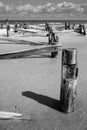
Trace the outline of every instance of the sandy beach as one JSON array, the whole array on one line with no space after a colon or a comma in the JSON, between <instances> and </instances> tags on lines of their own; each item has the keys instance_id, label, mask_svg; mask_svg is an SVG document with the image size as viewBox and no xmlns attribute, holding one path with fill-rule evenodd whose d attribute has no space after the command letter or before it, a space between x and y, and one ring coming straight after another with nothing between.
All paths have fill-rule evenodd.
<instances>
[{"instance_id":1,"label":"sandy beach","mask_svg":"<svg viewBox=\"0 0 87 130\"><path fill-rule=\"evenodd\" d=\"M59 51L57 58L51 58L49 54L32 55L32 56L14 59L0 59L0 111L14 112L23 114L22 115L22 120L16 119L0 119L0 130L20 130L18 129L25 130L86 130L87 128L87 98L86 94L87 90L86 86L87 80L87 60L86 62L87 54L87 35L82 35L73 31L74 30L64 30L60 31L56 29L57 24L55 24L55 26L52 24L54 31L59 37L59 41L62 45L62 49L65 48L77 48L78 54L78 64L79 72L77 90L77 106L75 111L69 114L66 114L60 111L59 106L61 82L61 57L62 51L63 50ZM46 36L47 32L45 31L44 30L44 26L31 26L31 28L37 32L35 33L14 33L11 29L10 36L6 38L6 31L4 28L3 31L0 28L0 54L17 51L26 50L34 48L38 46L42 46L47 45L48 41L48 37Z\"/></svg>"}]
</instances>

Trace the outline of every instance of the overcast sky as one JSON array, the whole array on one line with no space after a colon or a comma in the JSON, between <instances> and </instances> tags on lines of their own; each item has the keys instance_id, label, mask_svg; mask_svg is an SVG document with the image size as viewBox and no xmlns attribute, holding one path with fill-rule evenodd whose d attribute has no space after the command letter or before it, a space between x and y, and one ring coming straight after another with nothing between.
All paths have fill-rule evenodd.
<instances>
[{"instance_id":1,"label":"overcast sky","mask_svg":"<svg viewBox=\"0 0 87 130\"><path fill-rule=\"evenodd\" d=\"M30 20L33 19L38 20L45 19L51 20L68 19L86 19L87 21L87 0L65 0L67 1L59 0L0 0L0 19L30 19Z\"/></svg>"}]
</instances>

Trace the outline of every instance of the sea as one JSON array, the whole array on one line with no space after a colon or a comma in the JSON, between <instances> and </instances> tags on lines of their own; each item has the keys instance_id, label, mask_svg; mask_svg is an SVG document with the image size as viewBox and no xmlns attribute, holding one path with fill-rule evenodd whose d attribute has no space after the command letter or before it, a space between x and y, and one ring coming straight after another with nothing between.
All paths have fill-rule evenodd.
<instances>
[{"instance_id":1,"label":"sea","mask_svg":"<svg viewBox=\"0 0 87 130\"><path fill-rule=\"evenodd\" d=\"M9 20L9 23L12 24L17 23L21 23L28 22L30 24L42 24L47 22L50 23L61 23L68 22L76 24L83 23L87 23L87 20ZM5 23L7 21L5 20L0 20L0 23Z\"/></svg>"}]
</instances>

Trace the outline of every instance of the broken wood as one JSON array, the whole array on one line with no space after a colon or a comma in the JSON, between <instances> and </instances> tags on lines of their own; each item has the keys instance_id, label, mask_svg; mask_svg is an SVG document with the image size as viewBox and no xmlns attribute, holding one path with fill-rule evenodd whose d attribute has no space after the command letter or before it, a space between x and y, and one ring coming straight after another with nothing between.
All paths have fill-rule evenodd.
<instances>
[{"instance_id":1,"label":"broken wood","mask_svg":"<svg viewBox=\"0 0 87 130\"><path fill-rule=\"evenodd\" d=\"M77 81L78 73L77 58L77 50L73 48L68 48L70 49L63 49L62 54L62 58L61 73L61 89L60 96L61 108L63 112L68 113L73 112L75 109L76 105L77 89Z\"/></svg>"},{"instance_id":2,"label":"broken wood","mask_svg":"<svg viewBox=\"0 0 87 130\"><path fill-rule=\"evenodd\" d=\"M85 25L81 25L81 23L78 28L74 30L74 31L83 35L86 35L86 29Z\"/></svg>"},{"instance_id":3,"label":"broken wood","mask_svg":"<svg viewBox=\"0 0 87 130\"><path fill-rule=\"evenodd\" d=\"M56 45L42 46L44 47L40 46L42 47L38 47L34 49L22 51L9 53L4 54L0 54L0 59L4 59L17 58L29 56L34 55L41 54L42 53L55 52L55 48L57 52L58 51L61 49L61 44Z\"/></svg>"}]
</instances>

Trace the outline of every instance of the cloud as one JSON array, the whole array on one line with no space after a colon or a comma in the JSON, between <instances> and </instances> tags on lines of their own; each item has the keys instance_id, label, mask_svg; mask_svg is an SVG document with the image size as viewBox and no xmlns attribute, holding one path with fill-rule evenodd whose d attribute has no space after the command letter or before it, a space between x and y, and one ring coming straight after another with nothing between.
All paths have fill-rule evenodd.
<instances>
[{"instance_id":1,"label":"cloud","mask_svg":"<svg viewBox=\"0 0 87 130\"><path fill-rule=\"evenodd\" d=\"M57 6L56 13L59 9L61 13L64 14L73 14L71 15L77 14L81 14L84 10L79 4L75 4L70 2L64 2L62 3L58 3Z\"/></svg>"},{"instance_id":2,"label":"cloud","mask_svg":"<svg viewBox=\"0 0 87 130\"><path fill-rule=\"evenodd\" d=\"M3 7L4 5L1 1L0 3L0 7Z\"/></svg>"},{"instance_id":3,"label":"cloud","mask_svg":"<svg viewBox=\"0 0 87 130\"><path fill-rule=\"evenodd\" d=\"M72 16L72 15L81 14L87 14L87 4L76 4L71 2L67 2L66 1L56 4L52 3L48 3L44 5L35 6L28 3L29 4L19 5L18 6L12 5L6 5L1 2L0 3L0 14L15 14L18 15L16 14L28 15L26 14L31 15L39 15L37 14L44 15L51 15L49 16L54 15L62 15L60 14L65 15L66 13L66 15L68 14Z\"/></svg>"},{"instance_id":4,"label":"cloud","mask_svg":"<svg viewBox=\"0 0 87 130\"><path fill-rule=\"evenodd\" d=\"M16 9L17 12L21 12L21 11L30 13L31 14L74 14L72 15L76 14L80 14L83 13L84 9L84 7L80 6L82 5L72 3L70 2L61 2L63 3L59 3L56 5L52 3L48 3L45 5L38 6L34 6L30 4L22 5L18 6Z\"/></svg>"},{"instance_id":5,"label":"cloud","mask_svg":"<svg viewBox=\"0 0 87 130\"><path fill-rule=\"evenodd\" d=\"M83 14L86 14L87 16L87 3L83 4L79 6L83 9Z\"/></svg>"},{"instance_id":6,"label":"cloud","mask_svg":"<svg viewBox=\"0 0 87 130\"><path fill-rule=\"evenodd\" d=\"M21 5L17 7L16 6L16 11L19 12L23 11L28 12L33 14L37 14L37 13L41 14L48 13L52 13L53 9L54 10L56 9L54 8L52 3L48 3L45 5L39 6L41 5L37 6L34 6L30 4L22 5Z\"/></svg>"}]
</instances>

